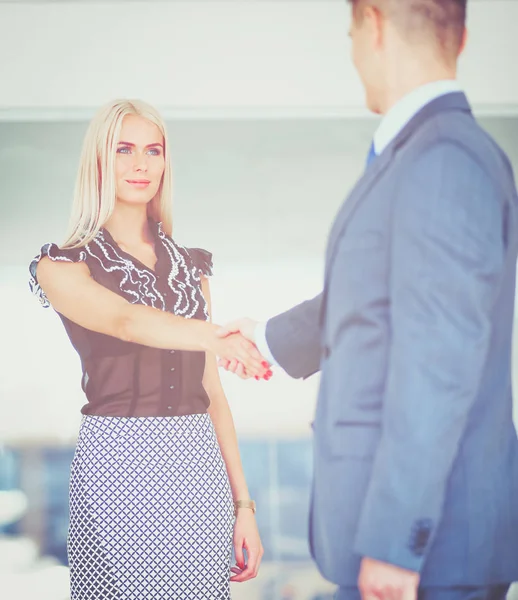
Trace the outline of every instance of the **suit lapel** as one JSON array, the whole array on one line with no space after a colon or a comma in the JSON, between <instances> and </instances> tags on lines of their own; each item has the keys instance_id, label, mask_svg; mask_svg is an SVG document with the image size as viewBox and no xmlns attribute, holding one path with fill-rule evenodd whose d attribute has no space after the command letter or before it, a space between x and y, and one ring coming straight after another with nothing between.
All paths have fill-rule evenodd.
<instances>
[{"instance_id":1,"label":"suit lapel","mask_svg":"<svg viewBox=\"0 0 518 600\"><path fill-rule=\"evenodd\" d=\"M326 273L333 260L334 254L344 228L352 215L355 209L366 196L372 187L383 173L387 170L391 162L393 154L393 147L389 146L380 156L375 159L358 182L340 209L332 227L329 237L326 260Z\"/></svg>"},{"instance_id":2,"label":"suit lapel","mask_svg":"<svg viewBox=\"0 0 518 600\"><path fill-rule=\"evenodd\" d=\"M339 241L349 220L358 206L367 195L371 188L390 166L397 151L423 124L438 113L444 111L459 111L471 114L471 108L465 94L461 92L453 92L435 99L420 110L405 126L397 136L373 163L368 168L340 209L329 235L326 257L324 288L320 316L320 324L323 324L327 301L329 275L336 253Z\"/></svg>"}]
</instances>

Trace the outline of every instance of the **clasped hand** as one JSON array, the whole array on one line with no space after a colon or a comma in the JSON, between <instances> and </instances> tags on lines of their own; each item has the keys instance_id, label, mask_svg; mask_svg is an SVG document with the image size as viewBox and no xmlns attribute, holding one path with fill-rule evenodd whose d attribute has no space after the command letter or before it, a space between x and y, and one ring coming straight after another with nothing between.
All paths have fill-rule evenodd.
<instances>
[{"instance_id":1,"label":"clasped hand","mask_svg":"<svg viewBox=\"0 0 518 600\"><path fill-rule=\"evenodd\" d=\"M268 361L261 355L254 342L254 333L257 322L244 318L232 322L221 328L216 332L220 343L216 353L219 358L218 365L226 370L235 374L245 380L253 377L257 380L261 379L270 380L272 373Z\"/></svg>"}]
</instances>

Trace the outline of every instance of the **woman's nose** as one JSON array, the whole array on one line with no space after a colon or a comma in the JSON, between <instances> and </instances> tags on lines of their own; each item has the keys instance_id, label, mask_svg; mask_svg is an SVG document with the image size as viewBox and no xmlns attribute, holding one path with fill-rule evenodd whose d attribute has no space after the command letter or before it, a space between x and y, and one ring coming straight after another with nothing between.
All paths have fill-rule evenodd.
<instances>
[{"instance_id":1,"label":"woman's nose","mask_svg":"<svg viewBox=\"0 0 518 600\"><path fill-rule=\"evenodd\" d=\"M142 155L136 154L134 163L133 167L135 171L147 171L147 159L145 155Z\"/></svg>"}]
</instances>

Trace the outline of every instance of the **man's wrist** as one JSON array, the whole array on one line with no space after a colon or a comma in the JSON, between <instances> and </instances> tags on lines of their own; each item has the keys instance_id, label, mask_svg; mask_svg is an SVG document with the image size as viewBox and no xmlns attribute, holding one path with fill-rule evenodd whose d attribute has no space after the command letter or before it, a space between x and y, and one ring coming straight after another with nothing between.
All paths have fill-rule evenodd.
<instances>
[{"instance_id":1,"label":"man's wrist","mask_svg":"<svg viewBox=\"0 0 518 600\"><path fill-rule=\"evenodd\" d=\"M260 324L256 321L248 318L247 322L247 326L242 332L244 336L255 344L256 342L256 334L257 326Z\"/></svg>"},{"instance_id":2,"label":"man's wrist","mask_svg":"<svg viewBox=\"0 0 518 600\"><path fill-rule=\"evenodd\" d=\"M270 365L278 365L270 350L266 337L266 330L267 322L260 322L256 324L254 331L254 343L256 344L257 348L264 358L268 361Z\"/></svg>"}]
</instances>

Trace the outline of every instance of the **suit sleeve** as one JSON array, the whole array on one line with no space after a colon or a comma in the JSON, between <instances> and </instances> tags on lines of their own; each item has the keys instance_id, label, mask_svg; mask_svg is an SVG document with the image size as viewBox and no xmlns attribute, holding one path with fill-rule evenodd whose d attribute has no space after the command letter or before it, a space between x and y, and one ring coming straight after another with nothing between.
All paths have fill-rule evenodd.
<instances>
[{"instance_id":1,"label":"suit sleeve","mask_svg":"<svg viewBox=\"0 0 518 600\"><path fill-rule=\"evenodd\" d=\"M401 182L393 213L390 283L391 344L383 408L382 437L375 457L372 474L357 531L355 550L359 554L415 571L421 570L440 521L448 482L470 411L475 401L492 334L490 317L503 275L506 251L503 234L503 200L501 192L468 151L452 143L442 142L416 158L407 178Z\"/></svg>"},{"instance_id":2,"label":"suit sleeve","mask_svg":"<svg viewBox=\"0 0 518 600\"><path fill-rule=\"evenodd\" d=\"M314 298L298 305L289 310L274 317L266 323L266 342L275 360L291 377L306 379L320 370L321 351L320 332L320 312L322 300L322 293Z\"/></svg>"}]
</instances>

